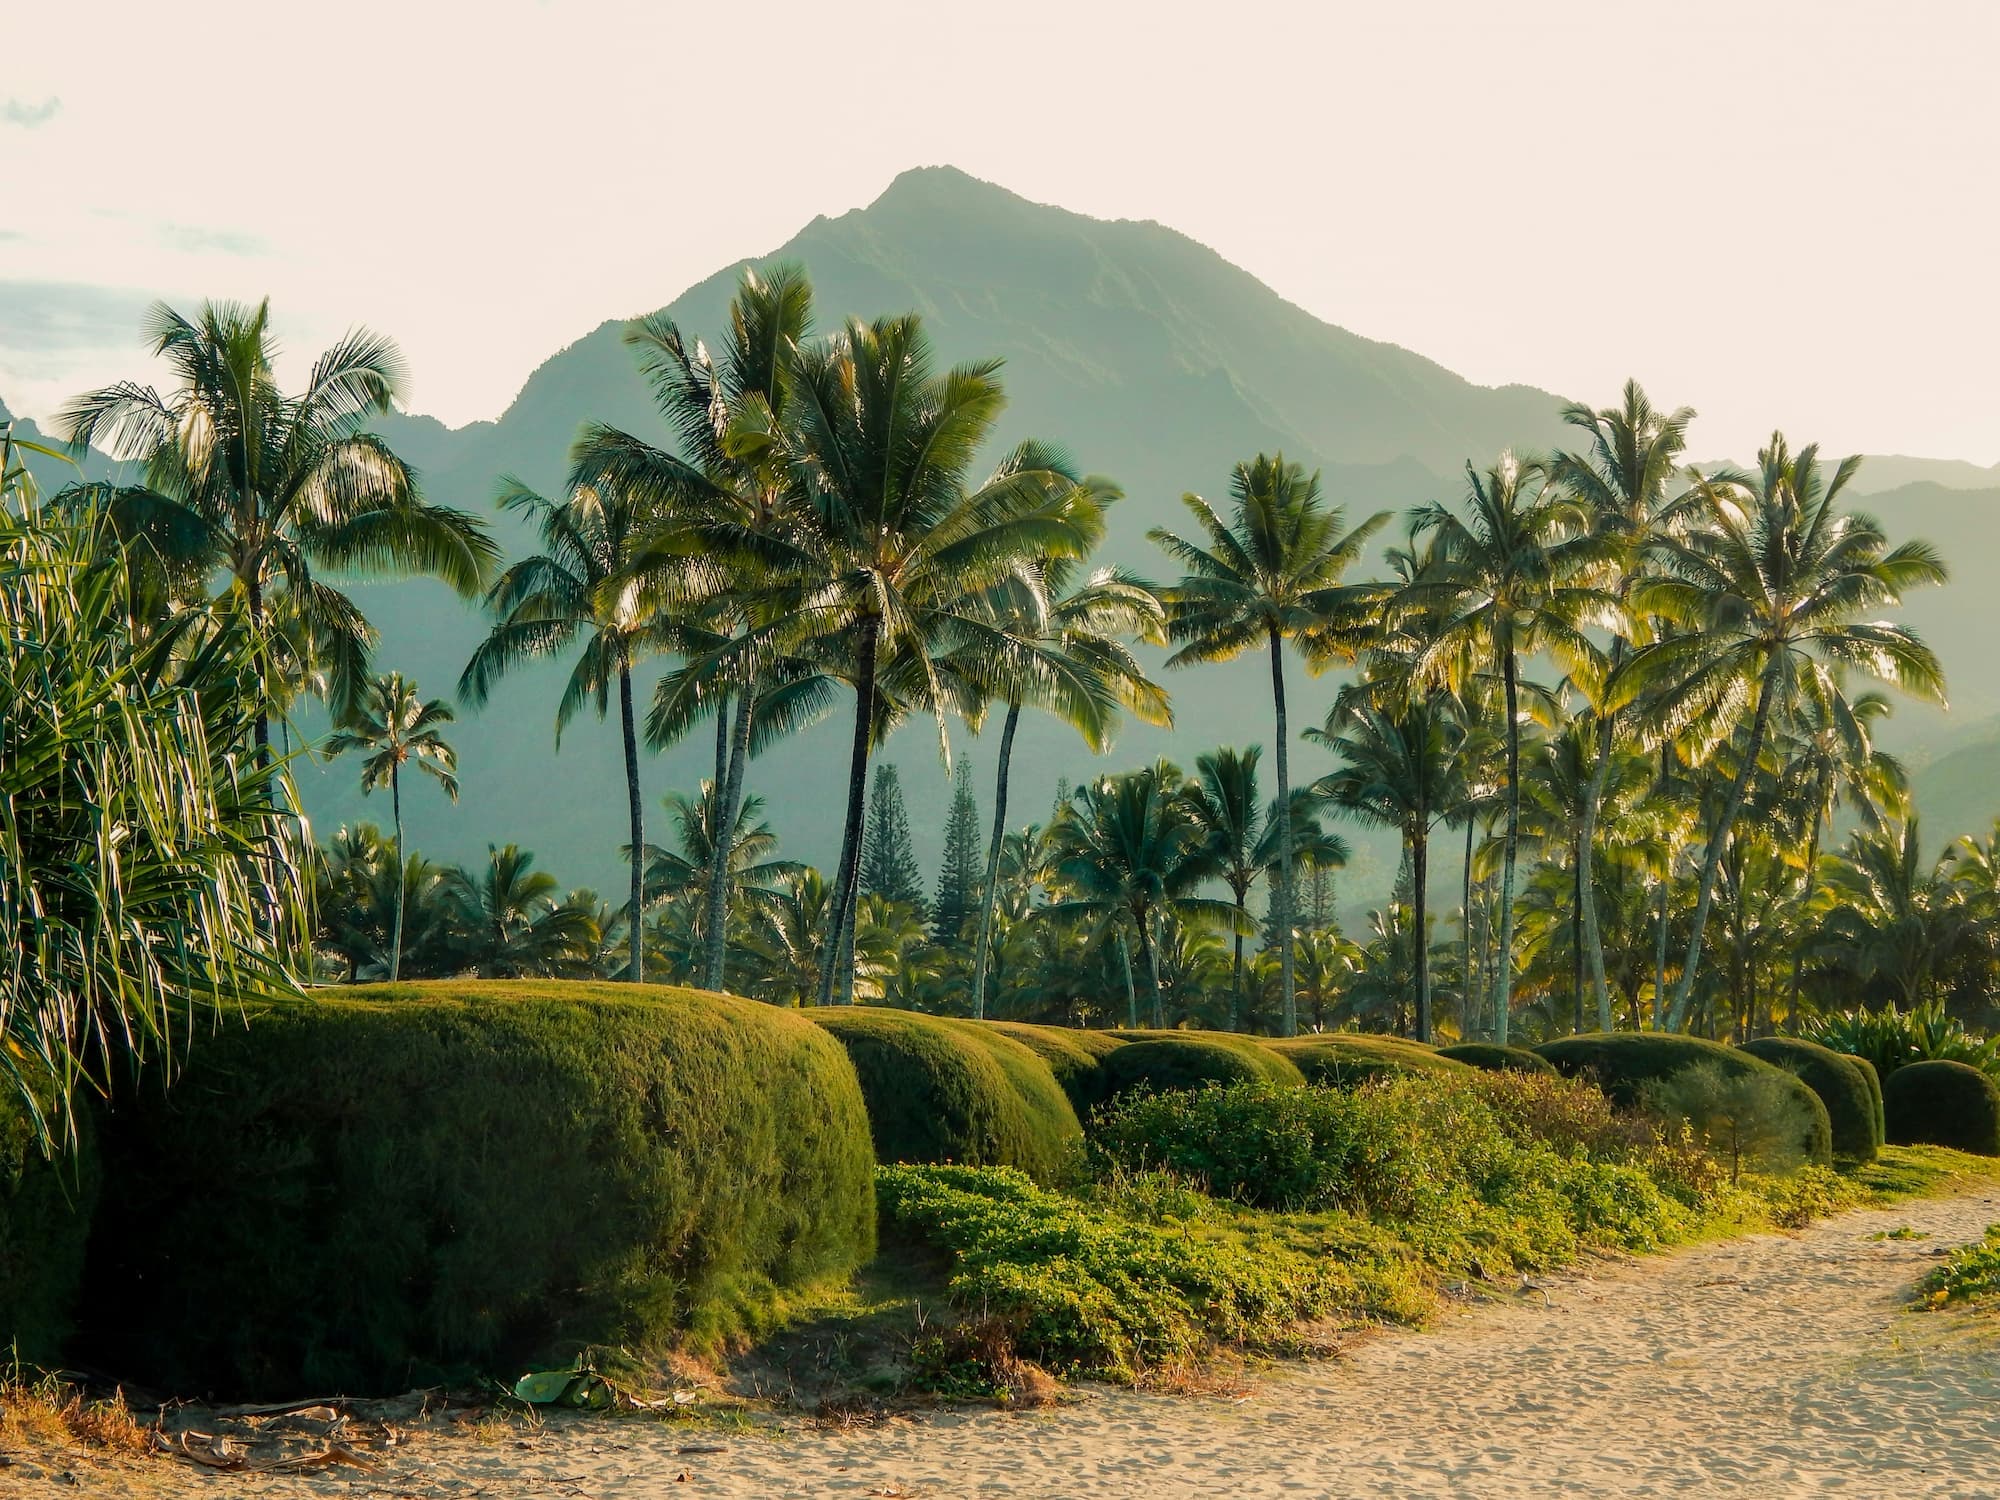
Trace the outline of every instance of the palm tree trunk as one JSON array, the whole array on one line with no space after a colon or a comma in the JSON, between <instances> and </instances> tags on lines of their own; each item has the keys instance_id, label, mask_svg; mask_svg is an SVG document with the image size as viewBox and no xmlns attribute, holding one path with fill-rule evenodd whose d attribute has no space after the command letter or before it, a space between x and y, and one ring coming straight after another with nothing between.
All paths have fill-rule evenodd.
<instances>
[{"instance_id":1,"label":"palm tree trunk","mask_svg":"<svg viewBox=\"0 0 2000 1500\"><path fill-rule=\"evenodd\" d=\"M400 805L400 766L393 763L390 768L396 859L396 903L393 922L390 982L395 983L399 978L405 920L406 888L406 862L404 852L403 822Z\"/></svg>"},{"instance_id":2,"label":"palm tree trunk","mask_svg":"<svg viewBox=\"0 0 2000 1500\"><path fill-rule=\"evenodd\" d=\"M833 1003L836 979L840 982L842 1003L851 1003L853 982L853 925L867 775L872 738L877 648L877 624L872 620L864 624L859 645L856 682L856 718L851 755L847 810L833 904L831 937L823 960L818 1002L823 1005Z\"/></svg>"},{"instance_id":3,"label":"palm tree trunk","mask_svg":"<svg viewBox=\"0 0 2000 1500\"><path fill-rule=\"evenodd\" d=\"M1148 912L1140 916L1139 925L1140 958L1146 969L1149 981L1152 1016L1155 1029L1165 1029L1163 1002L1160 984L1157 950L1151 931L1152 913Z\"/></svg>"},{"instance_id":4,"label":"palm tree trunk","mask_svg":"<svg viewBox=\"0 0 2000 1500\"><path fill-rule=\"evenodd\" d=\"M637 761L636 721L629 663L622 663L619 677L621 724L628 799L628 813L631 856L628 927L630 953L628 981L635 984L643 983L643 933L645 848L643 834L643 810Z\"/></svg>"},{"instance_id":5,"label":"palm tree trunk","mask_svg":"<svg viewBox=\"0 0 2000 1500\"><path fill-rule=\"evenodd\" d=\"M1573 992L1573 1032L1579 1034L1584 1030L1585 999L1584 994L1584 911L1587 897L1584 870L1586 845L1580 834L1573 848L1572 970ZM1609 1002L1605 993L1600 987L1597 997L1601 1031L1609 1031Z\"/></svg>"},{"instance_id":6,"label":"palm tree trunk","mask_svg":"<svg viewBox=\"0 0 2000 1500\"><path fill-rule=\"evenodd\" d=\"M711 838L712 857L709 885L706 895L706 945L702 988L720 992L726 980L728 904L733 838L742 796L756 696L756 682L753 674L737 696L732 742L726 761L725 781L717 784L716 826Z\"/></svg>"},{"instance_id":7,"label":"palm tree trunk","mask_svg":"<svg viewBox=\"0 0 2000 1500\"><path fill-rule=\"evenodd\" d=\"M1247 890L1234 890L1237 926L1233 936L1233 971L1229 1030L1233 1032L1240 1030L1245 996L1244 989L1244 938L1243 927L1247 922Z\"/></svg>"},{"instance_id":8,"label":"palm tree trunk","mask_svg":"<svg viewBox=\"0 0 2000 1500\"><path fill-rule=\"evenodd\" d=\"M1507 787L1506 828L1500 901L1500 925L1494 986L1494 1039L1499 1046L1508 1045L1511 998L1511 957L1515 923L1513 903L1519 832L1519 739L1517 670L1511 635L1501 646L1507 720L1506 749Z\"/></svg>"},{"instance_id":9,"label":"palm tree trunk","mask_svg":"<svg viewBox=\"0 0 2000 1500\"><path fill-rule=\"evenodd\" d=\"M1279 862L1273 885L1273 925L1280 948L1281 996L1281 1032L1286 1038L1297 1035L1297 1018L1291 904L1293 846L1289 799L1288 756L1288 735L1281 635L1274 626L1269 632L1275 713L1277 797L1279 823Z\"/></svg>"},{"instance_id":10,"label":"palm tree trunk","mask_svg":"<svg viewBox=\"0 0 2000 1500\"><path fill-rule=\"evenodd\" d=\"M1118 934L1118 946L1123 976L1128 1002L1128 1026L1135 1031L1139 1026L1139 1011L1129 946L1125 933L1121 928Z\"/></svg>"},{"instance_id":11,"label":"palm tree trunk","mask_svg":"<svg viewBox=\"0 0 2000 1500\"><path fill-rule=\"evenodd\" d=\"M1020 703L1010 701L999 745L993 824L982 894L981 915L976 952L972 1012L974 1019L983 1019L995 908L998 897L998 877L1005 833L1011 752L1020 714Z\"/></svg>"},{"instance_id":12,"label":"palm tree trunk","mask_svg":"<svg viewBox=\"0 0 2000 1500\"><path fill-rule=\"evenodd\" d=\"M1473 971L1472 931L1473 863L1475 820L1468 808L1467 814L1463 870L1461 920L1461 1032L1464 1039L1471 1039L1475 1022L1477 988Z\"/></svg>"},{"instance_id":13,"label":"palm tree trunk","mask_svg":"<svg viewBox=\"0 0 2000 1500\"><path fill-rule=\"evenodd\" d=\"M253 646L258 666L258 705L253 727L256 764L263 767L271 762L269 717L270 687L268 676L271 664L263 637L265 610L261 577L254 575L249 579L246 591L248 610L253 632Z\"/></svg>"},{"instance_id":14,"label":"palm tree trunk","mask_svg":"<svg viewBox=\"0 0 2000 1500\"><path fill-rule=\"evenodd\" d=\"M1578 888L1583 943L1588 956L1590 978L1596 1006L1599 1031L1610 1031L1613 1027L1597 908L1594 875L1594 846L1600 803L1611 765L1613 745L1613 716L1605 713L1599 717L1596 762L1585 793L1581 816L1578 861Z\"/></svg>"},{"instance_id":15,"label":"palm tree trunk","mask_svg":"<svg viewBox=\"0 0 2000 1500\"><path fill-rule=\"evenodd\" d=\"M1711 837L1704 856L1686 960L1673 999L1667 1029L1676 1032L1683 1028L1696 977L1704 931L1713 899L1715 883L1724 849L1744 800L1761 748L1769 717L1777 665L1775 657L1762 676L1748 743L1720 820Z\"/></svg>"},{"instance_id":16,"label":"palm tree trunk","mask_svg":"<svg viewBox=\"0 0 2000 1500\"><path fill-rule=\"evenodd\" d=\"M716 722L715 764L712 785L719 792L727 780L730 766L730 735L732 694L725 690L721 695L717 705Z\"/></svg>"},{"instance_id":17,"label":"palm tree trunk","mask_svg":"<svg viewBox=\"0 0 2000 1500\"><path fill-rule=\"evenodd\" d=\"M1821 833L1822 812L1826 799L1826 777L1822 775L1818 798L1815 803L1810 828L1802 890L1798 906L1801 929L1805 914L1816 888L1816 873ZM1798 1005L1800 990L1801 955L1796 944L1791 957L1787 1008L1788 1028L1795 1036L1798 1031Z\"/></svg>"},{"instance_id":18,"label":"palm tree trunk","mask_svg":"<svg viewBox=\"0 0 2000 1500\"><path fill-rule=\"evenodd\" d=\"M1428 825L1420 821L1413 829L1411 839L1413 885L1414 939L1414 958L1417 1040L1428 1044L1432 1038L1431 991L1427 937L1426 889L1428 862Z\"/></svg>"}]
</instances>

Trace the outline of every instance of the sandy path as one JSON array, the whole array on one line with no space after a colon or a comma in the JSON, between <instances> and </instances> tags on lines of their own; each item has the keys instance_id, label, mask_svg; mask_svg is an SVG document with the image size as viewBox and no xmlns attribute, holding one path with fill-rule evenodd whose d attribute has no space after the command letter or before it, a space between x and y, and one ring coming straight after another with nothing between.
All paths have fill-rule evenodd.
<instances>
[{"instance_id":1,"label":"sandy path","mask_svg":"<svg viewBox=\"0 0 2000 1500\"><path fill-rule=\"evenodd\" d=\"M1794 1237L1762 1235L1657 1258L1623 1261L1457 1317L1436 1333L1381 1336L1340 1361L1282 1369L1239 1402L1095 1392L1075 1406L1042 1413L947 1413L850 1433L710 1438L642 1423L567 1422L525 1442L421 1441L399 1473L284 1483L282 1492L431 1496L569 1495L593 1500L802 1496L1012 1497L1702 1495L2000 1496L2000 1344L1958 1317L1905 1316L1901 1301L1939 1248L1974 1238L2000 1214L2000 1196L1990 1190L1849 1214ZM190 1477L202 1492L243 1494L260 1486ZM1921 1241L1871 1241L1868 1235L1905 1225L1927 1234ZM689 1455L677 1449L718 1443L727 1451Z\"/></svg>"}]
</instances>

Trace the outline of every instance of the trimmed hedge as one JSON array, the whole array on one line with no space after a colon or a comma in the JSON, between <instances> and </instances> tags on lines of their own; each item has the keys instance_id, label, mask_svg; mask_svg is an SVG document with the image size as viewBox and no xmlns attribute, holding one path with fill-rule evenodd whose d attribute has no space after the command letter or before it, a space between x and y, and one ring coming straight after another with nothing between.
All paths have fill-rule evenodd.
<instances>
[{"instance_id":1,"label":"trimmed hedge","mask_svg":"<svg viewBox=\"0 0 2000 1500\"><path fill-rule=\"evenodd\" d=\"M859 1077L880 1163L1012 1165L1040 1181L1056 1181L1069 1171L1082 1135L1078 1117L1047 1063L1021 1043L982 1024L878 1007L825 1007L803 1012L843 1044Z\"/></svg>"},{"instance_id":2,"label":"trimmed hedge","mask_svg":"<svg viewBox=\"0 0 2000 1500\"><path fill-rule=\"evenodd\" d=\"M1809 1086L1794 1075L1744 1051L1712 1041L1674 1033L1616 1032L1562 1037L1532 1049L1566 1076L1591 1078L1621 1107L1639 1104L1645 1082L1665 1079L1699 1062L1712 1062L1731 1073L1767 1068L1791 1081L1812 1122L1801 1146L1809 1162L1830 1164L1832 1129L1827 1108Z\"/></svg>"},{"instance_id":3,"label":"trimmed hedge","mask_svg":"<svg viewBox=\"0 0 2000 1500\"><path fill-rule=\"evenodd\" d=\"M1820 1099L1828 1111L1831 1129L1831 1147L1835 1161L1858 1165L1874 1159L1883 1143L1874 1097L1864 1076L1850 1058L1808 1040L1774 1036L1746 1042L1740 1050L1796 1074Z\"/></svg>"},{"instance_id":4,"label":"trimmed hedge","mask_svg":"<svg viewBox=\"0 0 2000 1500\"><path fill-rule=\"evenodd\" d=\"M1554 1066L1536 1053L1526 1048L1478 1042L1468 1042L1438 1049L1438 1056L1461 1062L1480 1070L1556 1074Z\"/></svg>"},{"instance_id":5,"label":"trimmed hedge","mask_svg":"<svg viewBox=\"0 0 2000 1500\"><path fill-rule=\"evenodd\" d=\"M166 1391L276 1397L315 1391L389 1392L472 1371L512 1380L523 1368L563 1364L588 1347L654 1353L684 1335L707 1346L773 1323L787 1291L852 1271L874 1250L873 1160L861 1091L841 1047L794 1013L722 995L606 984L441 982L360 988L335 997L266 1007L197 1041L176 1083L122 1102L104 1132L106 1191L92 1243L83 1343L92 1361Z\"/></svg>"},{"instance_id":6,"label":"trimmed hedge","mask_svg":"<svg viewBox=\"0 0 2000 1500\"><path fill-rule=\"evenodd\" d=\"M1880 1074L1871 1060L1856 1054L1842 1053L1838 1054L1854 1065L1861 1074L1872 1098L1876 1121L1876 1134L1878 1139L1886 1143L1886 1117L1883 1086Z\"/></svg>"},{"instance_id":7,"label":"trimmed hedge","mask_svg":"<svg viewBox=\"0 0 2000 1500\"><path fill-rule=\"evenodd\" d=\"M1260 1082L1297 1088L1306 1082L1296 1065L1255 1042L1229 1033L1157 1032L1142 1033L1107 1055L1100 1063L1097 1074L1105 1100L1141 1087L1157 1092L1193 1089L1212 1083Z\"/></svg>"},{"instance_id":8,"label":"trimmed hedge","mask_svg":"<svg viewBox=\"0 0 2000 1500\"><path fill-rule=\"evenodd\" d=\"M1894 1071L1883 1085L1888 1140L1896 1145L1934 1144L1988 1156L2000 1156L2000 1086L1978 1069L1956 1061L1936 1060L1908 1064Z\"/></svg>"},{"instance_id":9,"label":"trimmed hedge","mask_svg":"<svg viewBox=\"0 0 2000 1500\"><path fill-rule=\"evenodd\" d=\"M1026 1046L1049 1065L1059 1085L1080 1118L1103 1097L1097 1070L1102 1059L1124 1043L1128 1034L1105 1031L1011 1022L986 1022L990 1029Z\"/></svg>"},{"instance_id":10,"label":"trimmed hedge","mask_svg":"<svg viewBox=\"0 0 2000 1500\"><path fill-rule=\"evenodd\" d=\"M1336 1087L1350 1087L1380 1076L1398 1076L1415 1073L1454 1074L1466 1071L1466 1064L1446 1057L1422 1043L1380 1034L1328 1032L1267 1041L1265 1045L1294 1063L1311 1084Z\"/></svg>"},{"instance_id":11,"label":"trimmed hedge","mask_svg":"<svg viewBox=\"0 0 2000 1500\"><path fill-rule=\"evenodd\" d=\"M59 1366L73 1324L85 1269L86 1247L101 1182L94 1115L79 1099L76 1137L70 1149L51 1161L36 1142L29 1115L10 1084L0 1080L0 1356L49 1367Z\"/></svg>"}]
</instances>

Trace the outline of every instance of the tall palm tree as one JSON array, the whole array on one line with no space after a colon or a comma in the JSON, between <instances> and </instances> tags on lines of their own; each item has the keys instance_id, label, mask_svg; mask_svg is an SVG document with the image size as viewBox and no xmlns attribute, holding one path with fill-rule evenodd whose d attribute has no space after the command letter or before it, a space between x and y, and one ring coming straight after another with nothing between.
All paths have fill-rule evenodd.
<instances>
[{"instance_id":1,"label":"tall palm tree","mask_svg":"<svg viewBox=\"0 0 2000 1500\"><path fill-rule=\"evenodd\" d=\"M982 603L987 590L1022 573L1023 563L1087 556L1092 538L1079 524L1076 477L1061 455L1034 443L1015 449L986 481L967 491L965 478L1004 404L994 360L933 373L930 342L915 314L864 323L852 321L838 337L795 350L789 379L797 429L794 473L804 488L801 525L786 557L776 544L765 549L793 592L767 632L772 640L839 664L855 689L856 710L846 815L834 894L835 940L827 946L820 1001L851 1000L853 927L868 763L886 721L884 703L892 697L938 714L941 733L953 690L935 664L973 634L990 627Z\"/></svg>"},{"instance_id":2,"label":"tall palm tree","mask_svg":"<svg viewBox=\"0 0 2000 1500\"><path fill-rule=\"evenodd\" d=\"M1720 862L1774 717L1787 718L1798 700L1802 681L1817 662L1849 668L1922 698L1943 702L1945 680L1935 654L1909 629L1862 616L1898 603L1906 589L1944 580L1945 566L1929 544L1912 541L1891 549L1879 523L1867 515L1841 510L1839 499L1859 467L1859 457L1843 459L1829 481L1822 473L1815 445L1792 453L1782 434L1774 434L1753 475L1720 474L1697 482L1703 525L1664 547L1665 574L1634 589L1633 606L1684 628L1643 648L1627 661L1609 698L1614 704L1639 703L1656 733L1691 736L1707 752L1737 733L1747 709L1748 725L1737 768L1704 850L1687 953L1669 1011L1668 1027L1684 1026Z\"/></svg>"},{"instance_id":3,"label":"tall palm tree","mask_svg":"<svg viewBox=\"0 0 2000 1500\"><path fill-rule=\"evenodd\" d=\"M1916 818L1900 824L1886 823L1856 831L1842 850L1830 860L1826 879L1833 901L1813 945L1818 959L1855 985L1892 985L1897 1006L1907 1011L1935 997L1939 971L1972 948L1990 945L1966 899L1967 886L1955 879L1955 849L1934 863L1924 857Z\"/></svg>"},{"instance_id":4,"label":"tall palm tree","mask_svg":"<svg viewBox=\"0 0 2000 1500\"><path fill-rule=\"evenodd\" d=\"M435 779L454 803L458 796L456 752L443 736L443 727L456 721L451 708L441 700L421 701L416 684L396 672L372 679L356 712L325 742L328 755L338 755L351 750L366 752L361 775L364 795L386 784L391 792L394 833L394 859L399 873L405 864L404 829L400 798L400 777L404 766L412 762ZM406 900L405 883L400 877L397 882L388 979L394 983L400 976Z\"/></svg>"},{"instance_id":5,"label":"tall palm tree","mask_svg":"<svg viewBox=\"0 0 2000 1500\"><path fill-rule=\"evenodd\" d=\"M1183 501L1203 531L1205 544L1189 541L1161 527L1148 535L1185 569L1182 580L1166 592L1171 636L1181 644L1167 665L1228 661L1250 649L1269 648L1275 718L1275 763L1278 804L1290 806L1289 745L1283 655L1286 641L1298 641L1315 669L1335 659L1350 659L1365 634L1375 589L1342 586L1342 577L1389 515L1384 511L1345 531L1343 509L1322 503L1319 478L1277 454L1237 464L1231 480L1234 514L1228 523L1207 501L1191 493ZM1282 1033L1296 1035L1297 1014L1292 935L1290 824L1280 820L1280 859L1273 884L1272 919L1281 950Z\"/></svg>"},{"instance_id":6,"label":"tall palm tree","mask_svg":"<svg viewBox=\"0 0 2000 1500\"><path fill-rule=\"evenodd\" d=\"M287 697L271 627L290 628L326 672L328 703L337 721L357 706L376 633L351 598L319 576L319 570L435 576L468 598L482 588L498 553L478 519L422 499L414 473L366 424L389 410L404 388L403 361L392 341L358 328L319 357L301 394L287 396L276 384L268 300L253 308L231 303L207 303L193 321L160 303L148 315L147 344L173 371L177 381L166 394L130 381L106 387L72 401L59 421L78 450L93 444L143 465L140 484L83 486L90 503L104 503L127 546L148 549L187 595L203 593L221 577L228 607L241 607L256 638L264 703L252 735L260 756L269 756L270 709Z\"/></svg>"},{"instance_id":7,"label":"tall palm tree","mask_svg":"<svg viewBox=\"0 0 2000 1500\"><path fill-rule=\"evenodd\" d=\"M734 836L724 841L718 834L722 796L712 781L704 780L696 797L674 792L663 800L679 847L648 846L646 886L654 903L672 903L687 907L691 931L701 939L704 966L711 943L705 924L714 918L708 895L717 858L727 861L725 882L729 895L725 913L747 903L754 913L768 904L781 884L802 867L796 862L777 858L778 837L763 817L764 798L748 794L736 804Z\"/></svg>"},{"instance_id":8,"label":"tall palm tree","mask_svg":"<svg viewBox=\"0 0 2000 1500\"><path fill-rule=\"evenodd\" d=\"M770 686L771 664L760 659L765 588L774 559L763 544L792 527L794 447L788 401L791 361L812 324L812 287L801 267L781 264L762 273L746 268L732 302L719 359L662 313L639 320L625 334L682 452L673 455L615 428L595 423L585 429L576 457L576 477L646 496L677 521L631 562L631 572L692 622L707 617L699 639L682 642L685 667L660 683L647 736L656 749L673 740L704 707L717 716L718 859L712 861L702 924L706 939L699 984L718 991L726 981L730 856L761 693ZM718 559L704 587L689 589L692 558ZM769 731L784 719L777 705L766 705L760 725ZM800 674L788 671L784 680L796 696ZM822 682L813 688L815 707L826 695Z\"/></svg>"},{"instance_id":9,"label":"tall palm tree","mask_svg":"<svg viewBox=\"0 0 2000 1500\"><path fill-rule=\"evenodd\" d=\"M1620 544L1614 587L1622 603L1638 579L1654 540L1686 505L1685 495L1674 493L1677 470L1694 410L1683 407L1666 414L1655 409L1637 381L1627 381L1619 406L1598 410L1576 403L1563 409L1563 421L1590 435L1585 453L1557 452L1551 463L1552 479L1588 510L1596 526ZM1587 959L1600 1030L1611 1030L1611 1011L1592 872L1599 812L1611 766L1618 715L1602 699L1603 676L1594 676L1578 685L1594 689L1595 759L1582 804L1577 881L1581 897L1582 946ZM1613 672L1629 651L1638 621L1623 621L1611 644L1608 666Z\"/></svg>"},{"instance_id":10,"label":"tall palm tree","mask_svg":"<svg viewBox=\"0 0 2000 1500\"><path fill-rule=\"evenodd\" d=\"M1345 694L1330 712L1324 728L1306 730L1306 738L1330 750L1343 764L1313 784L1313 794L1344 814L1399 832L1410 867L1414 930L1421 937L1413 944L1417 1039L1430 1042L1433 1030L1427 920L1428 845L1431 831L1465 802L1466 782L1460 755L1466 731L1443 690L1414 696L1390 710L1376 705L1364 694Z\"/></svg>"},{"instance_id":11,"label":"tall palm tree","mask_svg":"<svg viewBox=\"0 0 2000 1500\"><path fill-rule=\"evenodd\" d=\"M1574 677L1599 655L1586 630L1592 626L1615 627L1621 617L1615 597L1597 582L1612 545L1577 504L1550 485L1545 464L1506 453L1483 475L1469 464L1465 514L1435 503L1417 513L1418 531L1435 537L1440 557L1437 575L1416 579L1400 592L1403 603L1426 611L1436 625L1417 665L1421 676L1461 688L1482 669L1497 671L1503 690L1505 828L1500 898L1501 928L1494 991L1494 1039L1504 1046L1509 1030L1514 924L1513 906L1520 827L1521 659L1545 650Z\"/></svg>"},{"instance_id":12,"label":"tall palm tree","mask_svg":"<svg viewBox=\"0 0 2000 1500\"><path fill-rule=\"evenodd\" d=\"M490 846L487 867L476 876L463 870L455 872L466 958L480 977L571 977L584 972L599 940L594 914L595 899L583 900L584 892L562 899L554 876L533 869L534 854L513 844Z\"/></svg>"},{"instance_id":13,"label":"tall palm tree","mask_svg":"<svg viewBox=\"0 0 2000 1500\"><path fill-rule=\"evenodd\" d=\"M1124 641L1129 637L1160 645L1165 641L1165 611L1154 591L1130 575L1114 569L1098 569L1079 586L1067 587L1075 569L1069 560L1055 557L1005 580L990 593L991 629L980 633L962 654L964 667L1007 704L997 754L995 797L975 958L972 1015L983 1019L1001 858L1006 832L1012 748L1024 702L1052 712L1078 732L1094 753L1107 751L1123 711L1151 724L1170 725L1173 717L1166 693L1152 681ZM1088 480L1079 489L1078 504L1102 503L1116 495L1102 481Z\"/></svg>"},{"instance_id":14,"label":"tall palm tree","mask_svg":"<svg viewBox=\"0 0 2000 1500\"><path fill-rule=\"evenodd\" d=\"M626 783L630 860L629 920L633 933L627 977L633 984L644 982L643 943L637 940L639 918L644 909L644 833L632 671L636 662L675 643L677 622L649 604L635 584L614 587L660 523L660 510L650 495L606 482L572 484L561 502L548 500L511 478L502 482L499 505L529 515L540 533L544 551L511 565L487 594L486 605L497 621L465 666L458 685L459 696L472 705L484 705L500 677L528 663L582 645L555 712L555 742L578 711L591 705L601 721L608 713L611 688L617 687Z\"/></svg>"}]
</instances>

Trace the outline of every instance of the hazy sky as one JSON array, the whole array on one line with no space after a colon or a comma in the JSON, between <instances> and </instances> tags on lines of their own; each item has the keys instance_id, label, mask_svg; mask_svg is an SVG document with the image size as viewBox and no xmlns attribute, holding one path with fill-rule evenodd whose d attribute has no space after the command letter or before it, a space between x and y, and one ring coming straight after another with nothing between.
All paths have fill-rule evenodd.
<instances>
[{"instance_id":1,"label":"hazy sky","mask_svg":"<svg viewBox=\"0 0 2000 1500\"><path fill-rule=\"evenodd\" d=\"M0 399L38 416L83 386L144 371L135 328L147 300L271 294L290 348L309 354L353 321L394 333L416 370L412 405L455 423L497 414L537 362L602 320L655 307L724 264L774 248L810 218L865 204L902 168L946 161L1028 196L1099 216L1154 218L1206 242L1318 316L1419 351L1482 383L1522 381L1596 399L1636 373L1660 400L1698 406L1697 452L1747 454L1774 424L1837 448L2000 461L2000 104L2000 5L1991 0L1619 3L1117 4L1032 0L982 6L767 1L757 6L586 3L96 4L83 26L70 6L0 2Z\"/></svg>"}]
</instances>

